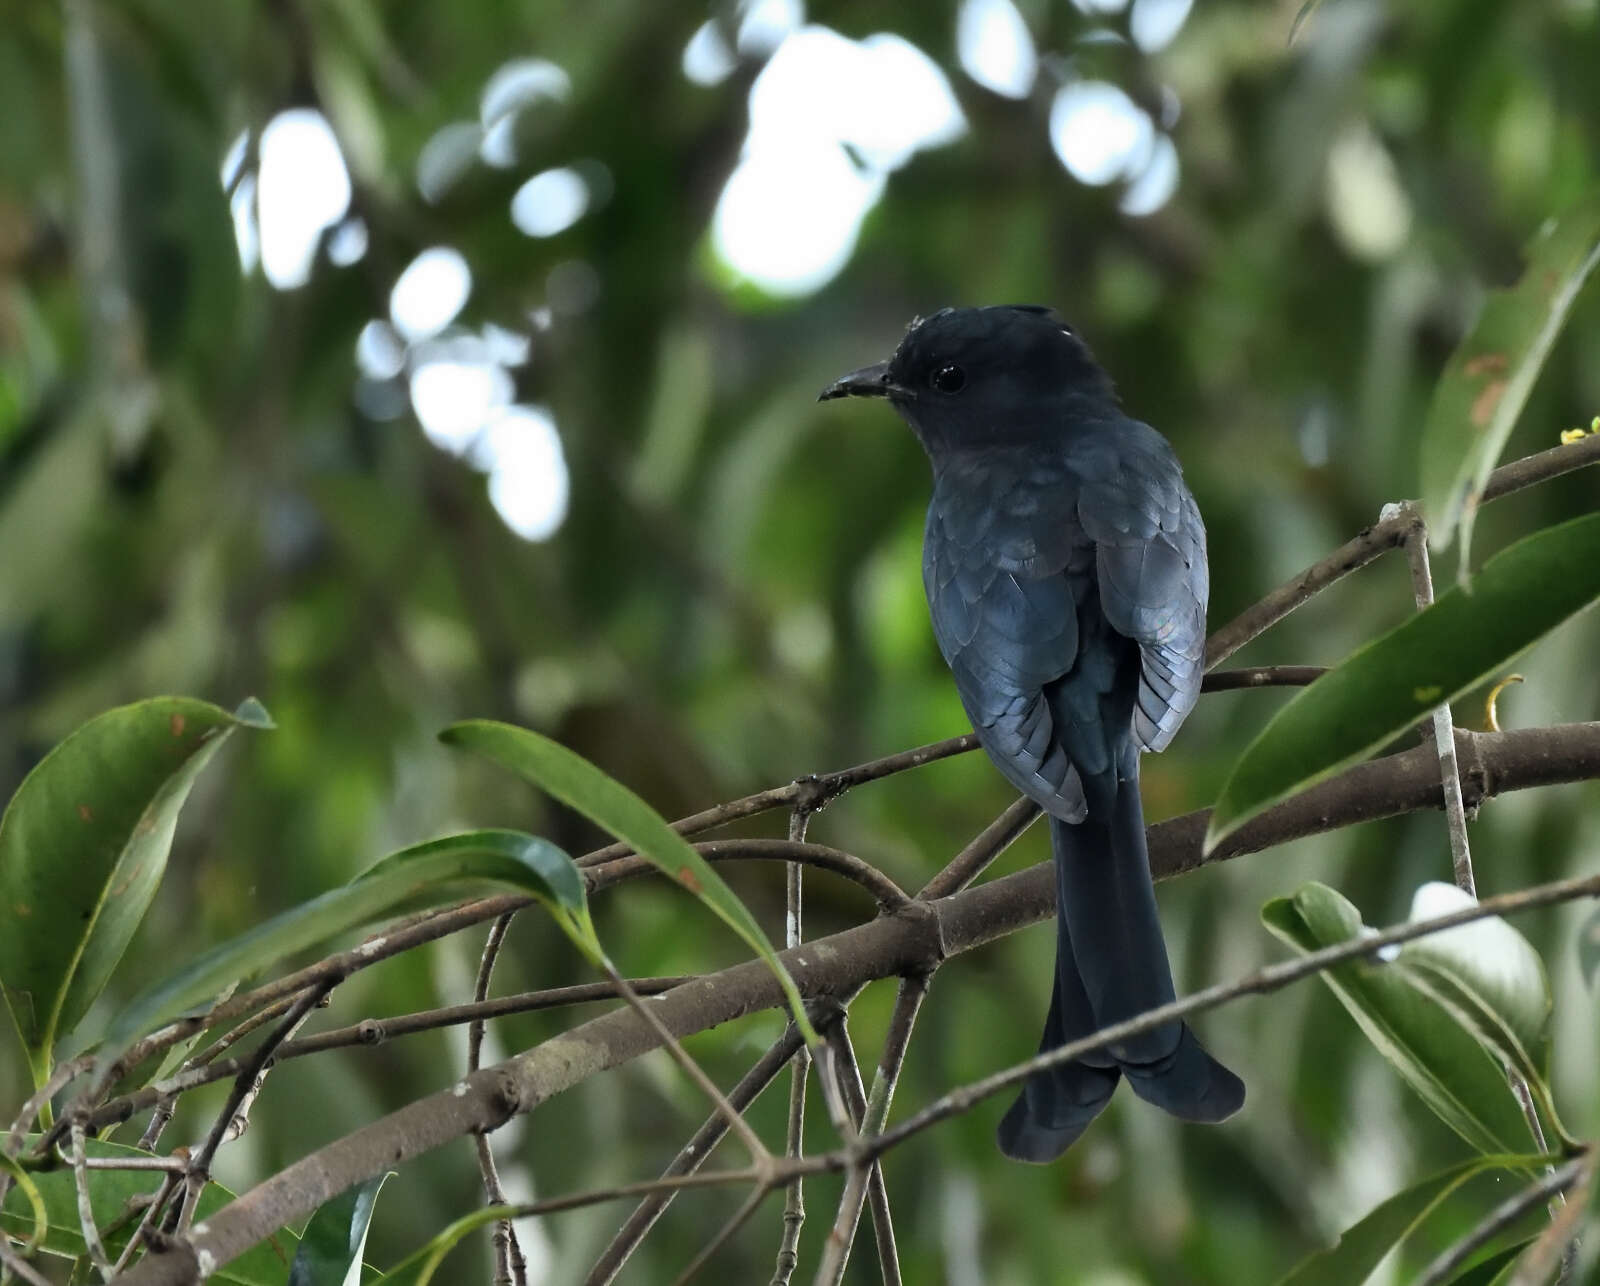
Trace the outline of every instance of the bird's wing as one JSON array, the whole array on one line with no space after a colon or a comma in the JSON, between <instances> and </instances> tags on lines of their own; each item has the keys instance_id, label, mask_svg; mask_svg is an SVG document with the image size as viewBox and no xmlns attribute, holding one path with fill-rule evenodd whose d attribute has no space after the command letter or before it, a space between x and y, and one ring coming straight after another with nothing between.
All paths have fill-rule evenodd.
<instances>
[{"instance_id":1,"label":"bird's wing","mask_svg":"<svg viewBox=\"0 0 1600 1286\"><path fill-rule=\"evenodd\" d=\"M1056 548L1040 548L1032 501L1016 490L974 488L931 506L925 544L924 577L935 636L953 675L962 703L989 756L1012 784L1051 813L1066 820L1081 820L1085 808L1081 781L1058 736L1044 689L1073 667L1079 648L1077 606L1065 570L1072 542L1061 541Z\"/></svg>"},{"instance_id":2,"label":"bird's wing","mask_svg":"<svg viewBox=\"0 0 1600 1286\"><path fill-rule=\"evenodd\" d=\"M1203 673L1208 576L1203 522L1171 447L1152 429L1129 421L1116 433L1114 445L1081 480L1076 516L1096 547L1096 568L1102 611L1114 630L1139 644L1141 653L1140 685L1133 714L1134 733L1145 750L1164 750L1197 700Z\"/></svg>"}]
</instances>

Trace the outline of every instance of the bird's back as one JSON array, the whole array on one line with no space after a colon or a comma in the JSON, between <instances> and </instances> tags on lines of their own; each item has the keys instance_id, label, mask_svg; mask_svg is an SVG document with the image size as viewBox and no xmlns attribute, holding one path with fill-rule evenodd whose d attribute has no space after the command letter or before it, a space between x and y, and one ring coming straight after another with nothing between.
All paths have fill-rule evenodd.
<instances>
[{"instance_id":1,"label":"bird's back","mask_svg":"<svg viewBox=\"0 0 1600 1286\"><path fill-rule=\"evenodd\" d=\"M1004 775L1048 811L1069 821L1081 816L1098 783L1114 777L1124 744L1134 735L1142 693L1139 643L1113 626L1104 597L1128 594L1128 586L1107 582L1102 548L1109 540L1157 545L1156 568L1165 542L1198 521L1173 452L1158 432L1135 421L1120 418L1079 424L1031 443L950 454L935 461L935 485L926 528L924 572L934 632L979 737ZM1113 612L1156 611L1172 596L1172 586L1155 585L1149 605L1113 603ZM1198 685L1198 666L1160 696L1187 709L1193 698L1178 688ZM1185 588L1204 616L1203 532L1197 585ZM1195 571L1184 565L1178 571L1193 580Z\"/></svg>"}]
</instances>

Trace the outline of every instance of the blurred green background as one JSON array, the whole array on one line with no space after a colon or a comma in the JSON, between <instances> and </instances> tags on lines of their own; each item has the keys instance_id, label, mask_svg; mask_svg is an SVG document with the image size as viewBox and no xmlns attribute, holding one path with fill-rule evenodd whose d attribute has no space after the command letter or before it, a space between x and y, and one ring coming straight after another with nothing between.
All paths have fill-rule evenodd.
<instances>
[{"instance_id":1,"label":"blurred green background","mask_svg":"<svg viewBox=\"0 0 1600 1286\"><path fill-rule=\"evenodd\" d=\"M651 0L404 5L373 0L247 0L200 9L181 0L10 0L0 32L0 780L4 793L73 725L109 706L161 691L266 703L279 730L236 738L185 811L167 882L103 1004L110 1009L192 953L347 878L388 849L462 825L528 825L581 852L597 835L432 738L451 719L488 715L540 728L595 760L669 814L965 730L927 627L918 562L927 467L909 433L882 407L813 403L825 381L890 351L911 316L949 303L1050 302L1092 342L1132 411L1173 438L1210 528L1214 626L1417 490L1416 436L1434 379L1487 289L1516 279L1520 247L1550 214L1595 189L1600 148L1597 0L1327 0L1295 28L1299 3L1131 0L692 4ZM1183 1128L1124 1095L1066 1160L1044 1171L1005 1164L990 1142L999 1100L894 1152L886 1164L908 1282L1266 1282L1407 1180L1467 1154L1375 1055L1325 989L1307 984L1203 1019L1208 1044L1249 1080L1248 1108L1224 1128ZM1180 991L1236 975L1281 954L1257 922L1260 903L1314 877L1341 887L1375 924L1404 917L1415 885L1450 871L1440 816L1363 827L1209 869L1160 890ZM657 1055L605 1077L494 1136L513 1198L652 1176L706 1112L696 1092ZM457 1075L465 1040L455 1031L282 1065L218 1173L240 1187ZM1043 927L944 968L916 1033L896 1113L1032 1052L1047 997L1052 936ZM812 838L860 853L914 888L1009 801L999 775L970 755L853 792L813 821ZM1600 846L1597 788L1585 784L1495 801L1473 829L1483 893L1570 873ZM634 974L697 972L739 959L735 941L680 893L632 882L597 904L603 940ZM1411 611L1406 569L1393 558L1339 585L1241 654L1240 662L1329 663ZM1145 766L1151 820L1206 804L1281 694L1207 696L1172 750ZM1575 907L1519 921L1545 954L1557 999L1554 1085L1575 1130L1600 1130L1600 1033L1572 956ZM1500 709L1508 726L1597 718L1600 623L1591 613L1537 647ZM335 993L328 1026L467 998L482 931L363 972ZM387 1265L479 1199L465 1140L405 1169L379 1201L369 1257ZM1600 411L1600 291L1581 298L1507 453L1528 454ZM608 1207L556 1217L524 1234L539 1281L575 1281L624 1214ZM731 1192L680 1198L624 1279L667 1280L738 1203ZM1489 507L1478 553L1595 504L1596 479L1578 474ZM588 977L551 926L531 915L514 927L496 989L527 990ZM729 1084L780 1029L766 1014L690 1045ZM718 1260L722 1280L766 1280L779 1233L775 1199ZM820 934L871 913L854 889L809 878L807 933ZM1482 1212L1496 1184L1480 1180L1406 1259L1413 1267ZM863 1064L872 1067L893 988L880 983L851 1012ZM771 933L781 935L781 878L772 867L733 876ZM561 1012L501 1021L490 1035L498 1057L574 1022ZM801 1275L809 1275L839 1184L810 1183ZM188 1098L166 1142L190 1141L223 1099L221 1085ZM0 1035L0 1103L27 1093L11 1029ZM781 1089L754 1113L767 1138L781 1138ZM1044 836L1030 833L996 869L1041 860ZM876 1278L865 1230L849 1280ZM484 1244L452 1261L483 1278ZM1480 697L1456 714L1482 728Z\"/></svg>"}]
</instances>

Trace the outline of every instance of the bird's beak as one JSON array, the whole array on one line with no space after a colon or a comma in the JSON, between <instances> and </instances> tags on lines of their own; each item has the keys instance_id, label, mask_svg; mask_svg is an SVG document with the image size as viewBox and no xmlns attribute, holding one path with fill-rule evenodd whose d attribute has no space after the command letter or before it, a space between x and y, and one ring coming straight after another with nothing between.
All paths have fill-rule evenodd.
<instances>
[{"instance_id":1,"label":"bird's beak","mask_svg":"<svg viewBox=\"0 0 1600 1286\"><path fill-rule=\"evenodd\" d=\"M915 396L914 391L893 382L890 378L888 362L880 362L849 373L823 389L818 397L818 401L829 400L850 396L911 398Z\"/></svg>"}]
</instances>

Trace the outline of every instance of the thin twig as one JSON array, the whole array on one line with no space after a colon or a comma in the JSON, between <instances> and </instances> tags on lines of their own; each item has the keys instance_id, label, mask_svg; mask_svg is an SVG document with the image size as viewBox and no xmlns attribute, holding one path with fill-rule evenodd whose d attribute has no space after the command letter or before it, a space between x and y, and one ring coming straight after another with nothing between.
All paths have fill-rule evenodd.
<instances>
[{"instance_id":1,"label":"thin twig","mask_svg":"<svg viewBox=\"0 0 1600 1286\"><path fill-rule=\"evenodd\" d=\"M332 987L306 992L252 1053L235 1079L227 1100L203 1143L190 1159L183 1196L169 1221L169 1231L180 1232L188 1225L201 1191L210 1175L210 1167L220 1145L244 1133L250 1104L259 1092L276 1050L305 1021Z\"/></svg>"},{"instance_id":2,"label":"thin twig","mask_svg":"<svg viewBox=\"0 0 1600 1286\"><path fill-rule=\"evenodd\" d=\"M244 1021L232 1028L206 1048L184 1061L183 1067L203 1066L211 1062L242 1039L291 1009L298 997L291 995L263 1008Z\"/></svg>"},{"instance_id":3,"label":"thin twig","mask_svg":"<svg viewBox=\"0 0 1600 1286\"><path fill-rule=\"evenodd\" d=\"M757 1165L770 1160L771 1154L740 1111L734 1107L716 1084L689 1054L651 1008L616 970L609 961L603 961L602 966L630 1006L662 1042L668 1053L715 1105L744 1144Z\"/></svg>"},{"instance_id":4,"label":"thin twig","mask_svg":"<svg viewBox=\"0 0 1600 1286\"><path fill-rule=\"evenodd\" d=\"M101 1239L93 1210L86 1161L85 1132L82 1123L75 1121L70 1124L71 1160L77 1199L77 1208L80 1226L88 1258L102 1278L109 1280L111 1273L111 1263Z\"/></svg>"},{"instance_id":5,"label":"thin twig","mask_svg":"<svg viewBox=\"0 0 1600 1286\"><path fill-rule=\"evenodd\" d=\"M707 860L714 863L740 860L783 861L791 867L810 866L835 873L853 881L870 893L881 907L890 908L906 903L908 896L891 878L857 856L831 847L787 839L736 839L700 842L692 846ZM628 878L656 872L653 864L638 856L629 856L585 867L586 887L593 892Z\"/></svg>"},{"instance_id":6,"label":"thin twig","mask_svg":"<svg viewBox=\"0 0 1600 1286\"><path fill-rule=\"evenodd\" d=\"M1564 1286L1576 1268L1578 1223L1590 1205L1600 1158L1591 1147L1582 1160L1588 1161L1581 1176L1566 1192L1552 1195L1550 1203L1562 1202L1550 1224L1523 1256L1517 1272L1508 1286L1539 1286L1558 1268L1555 1286Z\"/></svg>"},{"instance_id":7,"label":"thin twig","mask_svg":"<svg viewBox=\"0 0 1600 1286\"><path fill-rule=\"evenodd\" d=\"M860 1156L876 1156L909 1137L970 1108L983 1099L1018 1084L1038 1072L1128 1040L1170 1022L1183 1020L1248 994L1266 994L1351 960L1372 957L1381 949L1479 920L1600 894L1600 874L1553 882L1490 898L1431 919L1407 922L1267 967L1238 980L1209 987L1048 1051L943 1096L899 1125L870 1138L863 1137L856 1148Z\"/></svg>"},{"instance_id":8,"label":"thin twig","mask_svg":"<svg viewBox=\"0 0 1600 1286\"><path fill-rule=\"evenodd\" d=\"M52 1286L51 1282L17 1254L13 1248L9 1237L0 1234L0 1267L15 1275L30 1286Z\"/></svg>"},{"instance_id":9,"label":"thin twig","mask_svg":"<svg viewBox=\"0 0 1600 1286\"><path fill-rule=\"evenodd\" d=\"M296 1004L305 994L324 995L352 974L388 958L527 905L529 899L515 894L471 901L442 911L421 912L406 918L352 947L255 989L217 1003L204 1012L174 1020L131 1045L106 1066L97 1068L95 1084L73 1107L81 1109L86 1102L98 1104L107 1089L136 1066L201 1031L233 1021L284 999ZM42 1143L52 1144L59 1131Z\"/></svg>"},{"instance_id":10,"label":"thin twig","mask_svg":"<svg viewBox=\"0 0 1600 1286\"><path fill-rule=\"evenodd\" d=\"M381 1045L389 1039L505 1015L622 998L616 986L604 981L505 996L478 1004L462 1004L383 1019L367 1019L358 1024L284 1042L274 1057L278 1063L340 1047ZM193 1089L238 1075L246 1064L238 1058L190 1068L107 1103L89 1115L90 1124L97 1128L124 1120L150 1106L160 1107ZM695 975L640 978L631 982L640 995L658 995L694 980Z\"/></svg>"},{"instance_id":11,"label":"thin twig","mask_svg":"<svg viewBox=\"0 0 1600 1286\"><path fill-rule=\"evenodd\" d=\"M764 1183L758 1183L745 1201L717 1234L701 1249L690 1263L674 1281L674 1286L685 1286L705 1265L718 1250L742 1228L771 1191L771 1187Z\"/></svg>"},{"instance_id":12,"label":"thin twig","mask_svg":"<svg viewBox=\"0 0 1600 1286\"><path fill-rule=\"evenodd\" d=\"M585 1279L584 1286L608 1286L676 1195L676 1189L662 1189L645 1196L599 1257ZM729 1103L741 1113L749 1107L804 1044L797 1028L791 1023L782 1035L728 1094ZM727 1117L715 1110L661 1174L663 1179L695 1173L710 1155L727 1131Z\"/></svg>"},{"instance_id":13,"label":"thin twig","mask_svg":"<svg viewBox=\"0 0 1600 1286\"><path fill-rule=\"evenodd\" d=\"M899 752L829 773L817 774L720 804L670 823L682 835L700 834L760 814L803 804L813 813L852 788L978 748L977 736L970 733ZM1324 666L1255 666L1207 674L1201 691L1212 692L1275 686L1304 686L1325 672ZM635 854L631 846L617 842L576 858L579 867L602 865Z\"/></svg>"},{"instance_id":14,"label":"thin twig","mask_svg":"<svg viewBox=\"0 0 1600 1286\"><path fill-rule=\"evenodd\" d=\"M1211 813L1203 809L1149 826L1146 838L1156 879L1172 878L1207 865L1346 826L1441 806L1436 757L1431 747L1418 747L1355 766L1267 811L1238 830L1208 856L1201 846ZM1458 750L1470 807L1512 791L1600 778L1600 722L1520 729L1494 734L1457 730ZM1054 911L1054 885L1047 862L938 901L950 905L939 915L955 914L958 899L972 897L984 905L984 927L983 942L1049 917ZM164 1095L234 1076L243 1064L232 1058L107 1101L88 1114L87 1127L94 1131L119 1123L157 1103ZM849 953L840 959L854 960L866 941L891 941L903 932L905 921L895 915L824 941L825 949ZM932 955L917 962L885 959L862 974L846 968L831 985L842 994L879 977L904 974L911 967L932 968L941 956ZM727 979L727 971L698 978L697 997L714 996ZM30 1150L30 1155L45 1156L57 1135L49 1133ZM309 1042L291 1042L283 1052L310 1053ZM949 955L966 948L947 941L941 949ZM915 906L929 906L933 900L913 899ZM1003 913L994 899L1008 898ZM855 943L855 933L866 933L862 944Z\"/></svg>"},{"instance_id":15,"label":"thin twig","mask_svg":"<svg viewBox=\"0 0 1600 1286\"><path fill-rule=\"evenodd\" d=\"M876 1135L884 1130L915 1022L932 977L927 974L915 974L902 979L890 1020L880 1061L862 1119L861 1134ZM817 1275L818 1282L836 1282L841 1280L860 1213L862 1192L858 1167L850 1171ZM897 1286L902 1281L891 1227L887 1236L877 1236L880 1276L883 1286ZM880 1176L878 1183L870 1184L865 1195L874 1203L875 1232L878 1224L876 1189L882 1191L881 1167L874 1163L874 1172ZM888 1225L887 1199L885 1194L883 1222Z\"/></svg>"},{"instance_id":16,"label":"thin twig","mask_svg":"<svg viewBox=\"0 0 1600 1286\"><path fill-rule=\"evenodd\" d=\"M917 893L917 899L923 901L935 899L955 893L966 887L1041 815L1040 807L1028 798L1019 798L972 840L936 875Z\"/></svg>"},{"instance_id":17,"label":"thin twig","mask_svg":"<svg viewBox=\"0 0 1600 1286\"><path fill-rule=\"evenodd\" d=\"M504 1207L504 1217L516 1220L539 1217L621 1200L665 1192L676 1193L688 1190L728 1186L759 1185L770 1180L774 1184L787 1181L792 1171L778 1158L773 1158L776 1165L772 1171L756 1166L679 1175L616 1185Z\"/></svg>"},{"instance_id":18,"label":"thin twig","mask_svg":"<svg viewBox=\"0 0 1600 1286\"><path fill-rule=\"evenodd\" d=\"M114 1267L113 1278L125 1269L143 1241L145 1236L181 1181L181 1176L175 1172L169 1172L164 1177L156 1193L149 1198L140 1221L130 1237Z\"/></svg>"},{"instance_id":19,"label":"thin twig","mask_svg":"<svg viewBox=\"0 0 1600 1286\"><path fill-rule=\"evenodd\" d=\"M1565 1191L1594 1167L1594 1156L1585 1154L1566 1163L1494 1207L1469 1233L1436 1257L1416 1280L1413 1286L1439 1286L1451 1279L1476 1251L1539 1205ZM1544 1276L1530 1277L1530 1282L1544 1280Z\"/></svg>"},{"instance_id":20,"label":"thin twig","mask_svg":"<svg viewBox=\"0 0 1600 1286\"><path fill-rule=\"evenodd\" d=\"M671 823L683 835L695 834L761 813L803 805L808 813L820 811L826 804L853 787L977 748L976 735L969 734L900 752L837 771L800 778L784 786L769 789L716 806ZM612 844L576 859L580 866L596 865L630 855L634 850L626 844Z\"/></svg>"},{"instance_id":21,"label":"thin twig","mask_svg":"<svg viewBox=\"0 0 1600 1286\"><path fill-rule=\"evenodd\" d=\"M1438 754L1455 883L1469 895L1476 897L1476 887L1471 858L1466 815L1456 757L1452 711L1446 700L1433 709L1432 718L1435 747ZM1417 610L1422 611L1433 604L1434 596L1427 542L1427 528L1418 508L1408 503L1400 506L1386 506L1384 514L1385 520L1395 517L1411 521L1401 541L1409 567Z\"/></svg>"},{"instance_id":22,"label":"thin twig","mask_svg":"<svg viewBox=\"0 0 1600 1286\"><path fill-rule=\"evenodd\" d=\"M1270 592L1244 612L1212 634L1207 643L1206 666L1211 669L1324 589L1400 544L1410 519L1398 517L1384 520L1353 538L1311 567ZM1556 447L1505 465L1492 472L1480 500L1480 504L1600 461L1600 434L1570 444Z\"/></svg>"},{"instance_id":23,"label":"thin twig","mask_svg":"<svg viewBox=\"0 0 1600 1286\"><path fill-rule=\"evenodd\" d=\"M116 1156L100 1157L86 1156L82 1163L88 1170L169 1172L181 1173L187 1170L189 1162L183 1156L175 1154L171 1156Z\"/></svg>"},{"instance_id":24,"label":"thin twig","mask_svg":"<svg viewBox=\"0 0 1600 1286\"><path fill-rule=\"evenodd\" d=\"M620 991L607 980L510 995L381 1019L368 1018L357 1024L286 1042L277 1055L280 1061L347 1046L376 1046L395 1038L491 1018L622 998ZM638 995L655 996L694 980L695 974L631 979L630 984Z\"/></svg>"},{"instance_id":25,"label":"thin twig","mask_svg":"<svg viewBox=\"0 0 1600 1286\"><path fill-rule=\"evenodd\" d=\"M161 1136L171 1121L175 1113L177 1097L173 1096L163 1100L156 1105L147 1124L136 1145L140 1150L153 1151L158 1147Z\"/></svg>"},{"instance_id":26,"label":"thin twig","mask_svg":"<svg viewBox=\"0 0 1600 1286\"><path fill-rule=\"evenodd\" d=\"M788 1286L798 1265L798 1246L806 1215L801 1176L804 1163L803 1141L805 1086L801 1060L806 1059L809 1051L803 1048L797 1054L793 1069L784 1161L796 1169L795 1176L787 1187L782 1219L782 1231L770 1286ZM830 1058L827 1044L819 1052L819 1058L829 1060L819 1064L819 1084L827 1077L837 1087L840 1078L837 1060ZM856 1132L852 1129L839 1131L847 1146L855 1144ZM826 1032L832 1025L817 1020L814 1024ZM833 1022L843 1023L843 1014L841 1010ZM844 1096L841 1092L839 1106L845 1108Z\"/></svg>"},{"instance_id":27,"label":"thin twig","mask_svg":"<svg viewBox=\"0 0 1600 1286\"><path fill-rule=\"evenodd\" d=\"M1434 744L1439 760L1446 824L1451 852L1454 881L1458 887L1475 899L1477 891L1455 742L1452 708L1447 700L1433 709L1431 720ZM1420 612L1433 604L1435 598L1428 549L1428 530L1419 508L1410 503L1398 507L1386 507L1384 516L1410 517L1412 523L1402 541L1413 586L1415 605ZM1505 1070L1508 1082L1540 1153L1549 1150L1543 1127L1528 1084L1517 1069L1508 1065ZM1558 1191L1550 1196L1550 1218L1558 1220L1564 1199Z\"/></svg>"},{"instance_id":28,"label":"thin twig","mask_svg":"<svg viewBox=\"0 0 1600 1286\"><path fill-rule=\"evenodd\" d=\"M796 1266L799 1237L806 1216L802 1182L798 1178L786 1189L782 1217L782 1230L771 1286L787 1286ZM792 1061L784 1156L798 1159L803 1153L803 1135L807 1078L811 1060L809 1048L801 1048ZM787 949L797 948L802 940L802 865L791 861L786 870L785 945ZM790 843L804 843L811 810L797 805L790 814L788 828Z\"/></svg>"},{"instance_id":29,"label":"thin twig","mask_svg":"<svg viewBox=\"0 0 1600 1286\"><path fill-rule=\"evenodd\" d=\"M21 1152L29 1124L37 1118L52 1098L76 1078L92 1070L94 1063L93 1056L86 1055L58 1064L44 1083L26 1101L13 1121L5 1142L6 1156L15 1157ZM6 1178L6 1172L0 1169L0 1179ZM0 1196L5 1191L0 1187Z\"/></svg>"},{"instance_id":30,"label":"thin twig","mask_svg":"<svg viewBox=\"0 0 1600 1286\"><path fill-rule=\"evenodd\" d=\"M885 1280L898 1280L898 1256L890 1206L880 1162L875 1159L848 1170L845 1188L814 1280L815 1286L829 1286L841 1280L858 1228L863 1199L870 1205L880 1267L887 1265L894 1275L884 1272ZM841 1014L840 1020L828 1028L826 1035L842 1070L850 1109L859 1129L865 1128L869 1105L845 1019Z\"/></svg>"},{"instance_id":31,"label":"thin twig","mask_svg":"<svg viewBox=\"0 0 1600 1286\"><path fill-rule=\"evenodd\" d=\"M511 1219L496 1222L493 1238L496 1286L526 1286L526 1261ZM473 1001L480 1005L486 1000L495 963L514 914L510 913L495 919L485 942L475 983ZM473 1138L488 1205L498 1206L507 1204L494 1159L489 1136L479 1131ZM468 1028L467 1070L469 1074L479 1069L485 1027L484 1018L474 1017Z\"/></svg>"},{"instance_id":32,"label":"thin twig","mask_svg":"<svg viewBox=\"0 0 1600 1286\"><path fill-rule=\"evenodd\" d=\"M1573 443L1559 445L1501 466L1491 473L1479 502L1486 503L1538 483L1546 481L1591 464L1600 463L1600 435L1591 434Z\"/></svg>"},{"instance_id":33,"label":"thin twig","mask_svg":"<svg viewBox=\"0 0 1600 1286\"><path fill-rule=\"evenodd\" d=\"M74 1104L80 1110L92 1103L98 1118L102 1096L128 1069L199 1031L228 1022L324 982L337 982L380 961L526 905L526 897L503 894L439 911L423 912L388 927L354 947L215 1006L205 1014L180 1019L148 1035L104 1069L87 1101ZM804 779L723 804L673 823L680 833L692 834L773 809L791 806L804 795L823 803L854 786L976 748L976 736L969 734L874 760L843 771ZM1369 530L1272 593L1209 638L1207 668L1217 664L1328 585L1393 546L1398 537L1397 531ZM1526 487L1600 461L1600 434L1501 466L1489 477L1480 504ZM613 844L579 858L579 865L595 865L629 855L628 846Z\"/></svg>"},{"instance_id":34,"label":"thin twig","mask_svg":"<svg viewBox=\"0 0 1600 1286\"><path fill-rule=\"evenodd\" d=\"M367 1169L388 1168L483 1125L509 1109L505 1079L512 1079L512 1108L546 1102L578 1081L653 1046L630 1014L616 1014L557 1037L547 1047L478 1074L479 1082L429 1095L300 1160L206 1220L202 1231L177 1244L178 1253L146 1258L118 1286L177 1286L199 1256L219 1267L282 1224L300 1219L333 1194L372 1176ZM1337 964L1464 923L1600 894L1600 875L1552 883L1489 899L1427 921L1407 923L1259 971L1235 983L1213 987L951 1093L898 1126L836 1150L793 1161L783 1158L739 1172L690 1175L539 1204L540 1212L671 1187L742 1181L787 1184L795 1175L842 1171L1060 1061L1081 1058L1096 1049L1243 996L1270 992ZM785 962L804 992L838 992L846 977L857 978L838 958L852 959L882 934L888 952L873 958L889 970L904 969L908 951L928 933L946 955L965 950L1049 915L1048 870L1040 868L975 887L926 909L929 919L896 915L836 935L832 959L787 953ZM748 962L658 1001L674 1030L685 1034L732 1016L782 1004L782 990L761 962ZM574 1048L586 1051L580 1066L574 1066Z\"/></svg>"}]
</instances>

